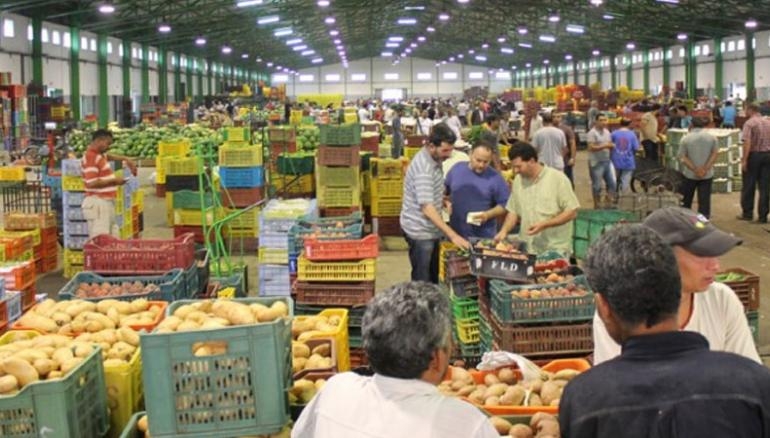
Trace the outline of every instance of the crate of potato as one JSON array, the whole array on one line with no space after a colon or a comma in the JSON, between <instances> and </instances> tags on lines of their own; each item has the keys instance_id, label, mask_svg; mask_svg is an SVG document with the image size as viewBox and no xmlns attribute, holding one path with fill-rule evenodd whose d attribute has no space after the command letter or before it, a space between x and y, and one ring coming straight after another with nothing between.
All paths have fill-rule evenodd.
<instances>
[{"instance_id":1,"label":"crate of potato","mask_svg":"<svg viewBox=\"0 0 770 438\"><path fill-rule=\"evenodd\" d=\"M577 277L571 282L542 285L516 285L493 279L490 283L490 301L492 313L503 323L514 323L519 324L532 323L573 321L577 322L591 320L594 313L594 297L584 277Z\"/></svg>"},{"instance_id":2,"label":"crate of potato","mask_svg":"<svg viewBox=\"0 0 770 438\"><path fill-rule=\"evenodd\" d=\"M105 435L109 427L108 409L101 347L77 341L62 335L40 335L35 332L10 331L0 338L0 361L3 371L0 376L0 436L23 437L55 436L65 438L100 437Z\"/></svg>"},{"instance_id":3,"label":"crate of potato","mask_svg":"<svg viewBox=\"0 0 770 438\"><path fill-rule=\"evenodd\" d=\"M488 419L502 437L521 438L560 437L560 426L556 415L542 412L539 412L533 415L514 415L492 416Z\"/></svg>"},{"instance_id":4,"label":"crate of potato","mask_svg":"<svg viewBox=\"0 0 770 438\"><path fill-rule=\"evenodd\" d=\"M152 300L170 302L182 298L186 298L187 286L185 282L184 271L180 269L174 269L165 274L153 276L146 276L106 277L90 272L81 272L75 275L60 291L58 297L62 300L80 299L90 301L98 301L109 298L115 300L128 301L141 298Z\"/></svg>"},{"instance_id":5,"label":"crate of potato","mask_svg":"<svg viewBox=\"0 0 770 438\"><path fill-rule=\"evenodd\" d=\"M106 273L112 275L142 275L146 274L153 275L175 269L186 269L193 263L195 251L194 234L188 233L169 240L121 240L108 235L97 236L87 241L83 247L85 270L98 273Z\"/></svg>"},{"instance_id":6,"label":"crate of potato","mask_svg":"<svg viewBox=\"0 0 770 438\"><path fill-rule=\"evenodd\" d=\"M301 342L307 341L313 339L325 339L329 338L334 339L336 348L336 354L338 371L342 372L350 370L350 358L348 325L349 321L348 309L340 308L328 308L315 315L295 316L292 325L292 335L294 340Z\"/></svg>"},{"instance_id":7,"label":"crate of potato","mask_svg":"<svg viewBox=\"0 0 770 438\"><path fill-rule=\"evenodd\" d=\"M292 341L292 365L293 379L296 380L312 373L334 373L338 372L335 340L332 338L319 338L302 341Z\"/></svg>"},{"instance_id":8,"label":"crate of potato","mask_svg":"<svg viewBox=\"0 0 770 438\"><path fill-rule=\"evenodd\" d=\"M590 364L583 359L562 359L551 361L542 367L539 378L532 380L524 380L520 371L512 367L505 367L492 371L468 371L462 368L451 367L450 378L439 385L439 391L446 395L461 397L492 415L532 415L542 411L553 415L558 414L558 405L564 388L571 379L590 368Z\"/></svg>"},{"instance_id":9,"label":"crate of potato","mask_svg":"<svg viewBox=\"0 0 770 438\"><path fill-rule=\"evenodd\" d=\"M226 300L181 300L170 304L165 318L153 333L141 337L145 402L148 414L149 429L153 437L194 437L236 436L274 433L281 430L288 420L288 391L291 383L291 315L292 303L290 298L245 298Z\"/></svg>"}]
</instances>

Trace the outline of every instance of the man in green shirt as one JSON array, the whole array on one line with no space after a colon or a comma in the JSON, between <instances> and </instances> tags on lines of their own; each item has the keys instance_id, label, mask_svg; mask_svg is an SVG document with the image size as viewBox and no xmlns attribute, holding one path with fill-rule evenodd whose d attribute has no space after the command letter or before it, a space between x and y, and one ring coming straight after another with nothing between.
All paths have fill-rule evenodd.
<instances>
[{"instance_id":1,"label":"man in green shirt","mask_svg":"<svg viewBox=\"0 0 770 438\"><path fill-rule=\"evenodd\" d=\"M529 253L537 254L550 250L558 251L566 255L572 253L573 227L573 220L576 216L579 203L569 180L564 173L538 162L537 152L531 144L519 142L512 146L509 152L512 167L517 176L514 180L510 197L506 206L508 212L504 223L500 231L494 238L498 241L504 239L516 224L520 222L519 240L526 242Z\"/></svg>"}]
</instances>

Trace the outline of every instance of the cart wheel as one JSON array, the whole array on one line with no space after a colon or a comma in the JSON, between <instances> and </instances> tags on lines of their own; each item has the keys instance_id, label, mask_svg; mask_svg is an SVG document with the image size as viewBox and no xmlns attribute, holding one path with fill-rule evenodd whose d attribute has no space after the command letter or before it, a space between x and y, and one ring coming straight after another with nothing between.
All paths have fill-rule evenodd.
<instances>
[{"instance_id":1,"label":"cart wheel","mask_svg":"<svg viewBox=\"0 0 770 438\"><path fill-rule=\"evenodd\" d=\"M646 193L648 190L648 184L642 180L633 177L631 182L630 187L633 193Z\"/></svg>"}]
</instances>

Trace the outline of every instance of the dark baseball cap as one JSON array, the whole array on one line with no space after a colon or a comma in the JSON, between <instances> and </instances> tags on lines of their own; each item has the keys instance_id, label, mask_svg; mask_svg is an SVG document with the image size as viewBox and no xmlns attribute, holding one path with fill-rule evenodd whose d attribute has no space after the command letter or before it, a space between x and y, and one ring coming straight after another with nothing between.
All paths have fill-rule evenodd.
<instances>
[{"instance_id":1,"label":"dark baseball cap","mask_svg":"<svg viewBox=\"0 0 770 438\"><path fill-rule=\"evenodd\" d=\"M723 255L736 246L742 244L742 239L718 229L704 216L691 210L679 207L670 207L656 210L643 221L643 225L658 233L666 242L673 246L680 246L694 255L704 257L715 257Z\"/></svg>"}]
</instances>

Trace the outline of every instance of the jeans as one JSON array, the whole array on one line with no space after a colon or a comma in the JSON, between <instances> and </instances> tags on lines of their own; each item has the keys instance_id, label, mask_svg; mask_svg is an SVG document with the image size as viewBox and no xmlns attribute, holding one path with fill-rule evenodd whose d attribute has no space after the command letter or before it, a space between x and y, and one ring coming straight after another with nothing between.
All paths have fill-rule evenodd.
<instances>
[{"instance_id":1,"label":"jeans","mask_svg":"<svg viewBox=\"0 0 770 438\"><path fill-rule=\"evenodd\" d=\"M616 180L618 183L618 192L623 193L630 191L631 183L632 178L634 173L634 169L616 169Z\"/></svg>"},{"instance_id":2,"label":"jeans","mask_svg":"<svg viewBox=\"0 0 770 438\"><path fill-rule=\"evenodd\" d=\"M742 217L750 219L753 217L754 203L754 196L757 186L759 189L759 198L757 206L758 218L759 221L766 221L770 208L770 152L750 152L748 157L747 170L742 176L743 184L741 196Z\"/></svg>"},{"instance_id":3,"label":"jeans","mask_svg":"<svg viewBox=\"0 0 770 438\"><path fill-rule=\"evenodd\" d=\"M408 244L409 259L412 267L411 276L411 281L423 281L438 284L439 260L439 253L440 239L415 240L406 235L405 237Z\"/></svg>"},{"instance_id":4,"label":"jeans","mask_svg":"<svg viewBox=\"0 0 770 438\"><path fill-rule=\"evenodd\" d=\"M658 144L651 140L647 139L641 142L645 152L645 158L655 161L657 164L659 161Z\"/></svg>"},{"instance_id":5,"label":"jeans","mask_svg":"<svg viewBox=\"0 0 770 438\"><path fill-rule=\"evenodd\" d=\"M572 185L573 191L574 189L574 176L573 171L574 165L570 166L565 163L564 172L570 181Z\"/></svg>"},{"instance_id":6,"label":"jeans","mask_svg":"<svg viewBox=\"0 0 770 438\"><path fill-rule=\"evenodd\" d=\"M597 163L591 164L589 161L589 168L592 185L592 192L594 197L600 196L601 192L601 183L603 179L608 193L616 193L617 191L616 183L613 171L612 163L609 161L602 161Z\"/></svg>"},{"instance_id":7,"label":"jeans","mask_svg":"<svg viewBox=\"0 0 770 438\"><path fill-rule=\"evenodd\" d=\"M707 218L710 218L710 201L712 190L712 186L713 178L698 180L684 178L679 188L680 193L683 195L682 205L684 208L691 209L694 196L696 189L698 194L698 212Z\"/></svg>"}]
</instances>

